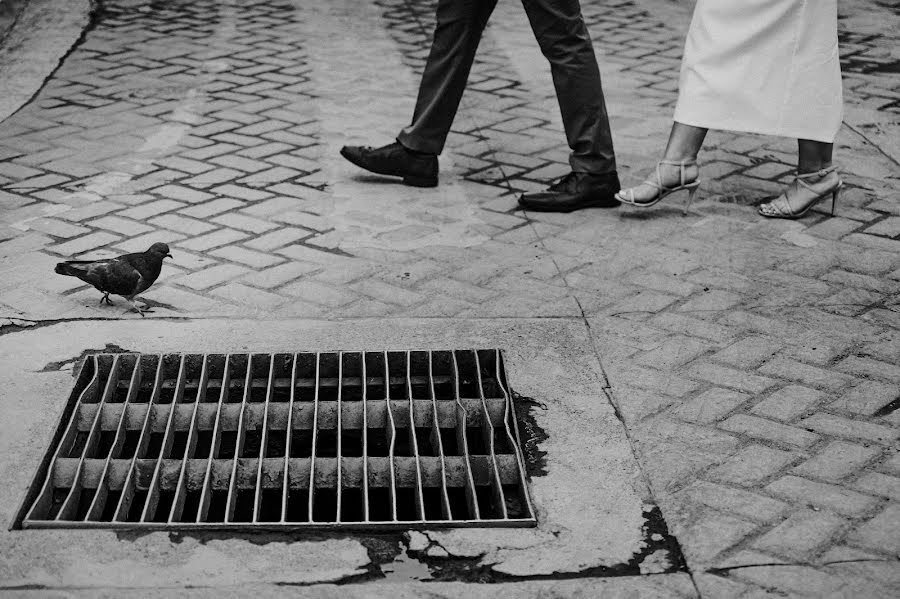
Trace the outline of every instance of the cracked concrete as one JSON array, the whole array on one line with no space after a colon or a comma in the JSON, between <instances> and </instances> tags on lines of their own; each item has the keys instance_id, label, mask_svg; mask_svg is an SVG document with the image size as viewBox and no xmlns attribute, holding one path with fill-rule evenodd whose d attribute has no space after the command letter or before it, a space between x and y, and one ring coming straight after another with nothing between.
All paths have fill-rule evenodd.
<instances>
[{"instance_id":1,"label":"cracked concrete","mask_svg":"<svg viewBox=\"0 0 900 599\"><path fill-rule=\"evenodd\" d=\"M513 389L541 401L547 408L532 415L549 437L542 445L546 472L532 480L531 490L540 525L533 529L455 529L409 534L409 555L422 554L431 560L467 558L469 566L508 579L577 576L626 568L650 541L645 525L650 498L622 427L605 397L585 328L577 320L397 320L390 322L254 321L230 320L111 322L70 322L26 329L0 337L0 358L7 367L0 377L0 409L8 416L0 427L0 454L17 457L0 465L0 476L12 483L0 491L0 518L9 522L39 461L71 383L73 359L84 354L84 347L150 352L277 351L434 347L436 338L445 347L480 347L491 343L506 348L507 370ZM351 537L332 539L299 533L294 542L261 545L239 538L214 538L201 543L185 534L174 546L167 534L153 533L132 538L107 531L70 531L62 539L57 531L10 531L0 535L0 578L11 586L78 587L92 581L100 587L151 586L162 576L181 586L260 584L307 584L364 577L371 562L363 545ZM653 557L640 566L642 571L661 573L679 570L679 557ZM596 515L585 521L585 509Z\"/></svg>"}]
</instances>

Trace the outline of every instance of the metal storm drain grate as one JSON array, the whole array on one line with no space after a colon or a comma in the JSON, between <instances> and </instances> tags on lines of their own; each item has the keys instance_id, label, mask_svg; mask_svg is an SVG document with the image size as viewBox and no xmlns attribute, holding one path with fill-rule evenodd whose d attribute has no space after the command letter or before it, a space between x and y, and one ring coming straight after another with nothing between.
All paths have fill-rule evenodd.
<instances>
[{"instance_id":1,"label":"metal storm drain grate","mask_svg":"<svg viewBox=\"0 0 900 599\"><path fill-rule=\"evenodd\" d=\"M100 354L86 357L51 448L35 478L23 508L22 527L220 528L269 527L369 528L426 526L533 526L536 522L527 489L514 412L500 350L281 353L271 354Z\"/></svg>"}]
</instances>

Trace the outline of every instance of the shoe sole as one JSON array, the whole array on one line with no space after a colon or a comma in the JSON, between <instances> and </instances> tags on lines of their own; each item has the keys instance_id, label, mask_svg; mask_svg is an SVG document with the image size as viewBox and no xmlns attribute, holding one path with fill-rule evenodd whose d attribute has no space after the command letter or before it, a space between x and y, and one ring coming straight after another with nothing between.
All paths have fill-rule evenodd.
<instances>
[{"instance_id":1,"label":"shoe sole","mask_svg":"<svg viewBox=\"0 0 900 599\"><path fill-rule=\"evenodd\" d=\"M438 185L438 178L434 178L411 176L401 175L376 171L361 163L342 149L340 151L341 156L356 166L374 174L391 177L401 177L402 183L408 186L418 187L422 188L435 187Z\"/></svg>"}]
</instances>

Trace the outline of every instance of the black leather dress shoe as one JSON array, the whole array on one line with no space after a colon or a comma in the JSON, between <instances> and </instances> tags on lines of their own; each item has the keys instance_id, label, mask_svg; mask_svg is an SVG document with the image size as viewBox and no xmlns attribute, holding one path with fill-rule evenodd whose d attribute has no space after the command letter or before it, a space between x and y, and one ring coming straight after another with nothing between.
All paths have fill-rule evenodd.
<instances>
[{"instance_id":1,"label":"black leather dress shoe","mask_svg":"<svg viewBox=\"0 0 900 599\"><path fill-rule=\"evenodd\" d=\"M615 195L620 189L620 184L616 172L597 174L571 172L560 180L549 187L547 191L528 194L523 194L518 201L519 205L526 210L548 212L568 212L591 207L609 208L619 206L620 202L615 199Z\"/></svg>"},{"instance_id":2,"label":"black leather dress shoe","mask_svg":"<svg viewBox=\"0 0 900 599\"><path fill-rule=\"evenodd\" d=\"M419 187L435 187L438 183L438 162L437 155L416 153L406 149L398 141L379 148L373 148L366 146L344 146L340 151L341 155L354 164L376 174L402 177L404 184Z\"/></svg>"}]
</instances>

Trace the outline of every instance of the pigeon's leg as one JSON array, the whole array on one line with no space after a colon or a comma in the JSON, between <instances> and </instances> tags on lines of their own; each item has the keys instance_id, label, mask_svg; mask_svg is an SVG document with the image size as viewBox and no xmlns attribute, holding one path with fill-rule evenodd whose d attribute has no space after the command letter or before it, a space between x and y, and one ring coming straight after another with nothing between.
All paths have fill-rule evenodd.
<instances>
[{"instance_id":1,"label":"pigeon's leg","mask_svg":"<svg viewBox=\"0 0 900 599\"><path fill-rule=\"evenodd\" d=\"M100 304L114 305L112 301L110 300L109 296L109 292L103 292L104 294L100 301Z\"/></svg>"},{"instance_id":2,"label":"pigeon's leg","mask_svg":"<svg viewBox=\"0 0 900 599\"><path fill-rule=\"evenodd\" d=\"M133 297L131 298L127 298L131 304L134 310L140 314L143 318L145 312L154 312L151 308L145 305L141 306L135 301Z\"/></svg>"}]
</instances>

